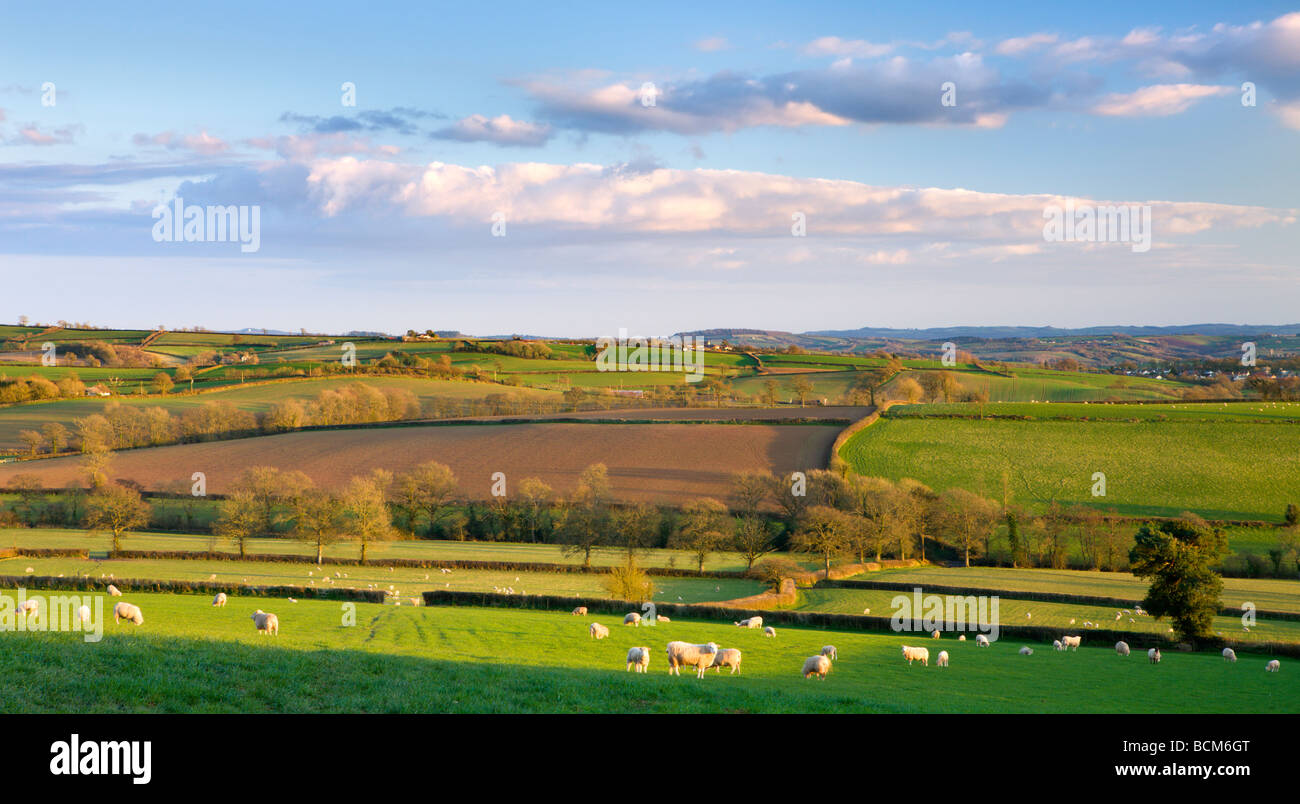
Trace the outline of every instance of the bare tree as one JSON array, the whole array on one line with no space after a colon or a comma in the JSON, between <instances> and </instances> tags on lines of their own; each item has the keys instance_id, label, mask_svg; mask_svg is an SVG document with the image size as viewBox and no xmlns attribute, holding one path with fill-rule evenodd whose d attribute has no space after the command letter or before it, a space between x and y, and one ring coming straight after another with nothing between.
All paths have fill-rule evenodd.
<instances>
[{"instance_id":1,"label":"bare tree","mask_svg":"<svg viewBox=\"0 0 1300 804\"><path fill-rule=\"evenodd\" d=\"M150 509L137 490L118 485L106 485L91 495L87 502L87 525L91 530L106 529L110 532L112 539L112 548L115 552L121 550L121 540L126 532L148 524Z\"/></svg>"}]
</instances>

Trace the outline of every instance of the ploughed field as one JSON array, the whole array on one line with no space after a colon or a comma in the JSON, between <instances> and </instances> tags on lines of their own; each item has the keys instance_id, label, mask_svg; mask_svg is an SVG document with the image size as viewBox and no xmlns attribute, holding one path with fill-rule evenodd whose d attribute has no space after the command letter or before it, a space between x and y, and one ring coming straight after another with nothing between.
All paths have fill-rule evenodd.
<instances>
[{"instance_id":1,"label":"ploughed field","mask_svg":"<svg viewBox=\"0 0 1300 804\"><path fill-rule=\"evenodd\" d=\"M344 625L344 603L231 597L226 608L213 608L207 595L130 594L122 599L142 607L144 625L105 623L103 641L87 644L80 633L0 633L1 712L1082 712L1242 712L1293 713L1300 711L1300 682L1285 658L1282 673L1264 672L1265 656L1243 652L1235 665L1215 655L1166 652L1163 663L1153 666L1139 653L1121 659L1108 647L1084 646L1076 652L1058 653L1041 644L1031 657L1017 654L1022 641L999 641L987 649L949 639L778 626L776 639L726 623L676 619L671 623L635 628L618 625L615 617L506 609L355 605L355 625ZM672 639L742 650L741 673L669 676L663 646ZM803 661L828 643L837 646L839 657L825 681L800 677ZM249 616L256 609L276 613L280 621L279 637L258 635ZM625 672L627 649L635 645L651 648L648 674ZM930 667L905 663L899 646L919 643L930 649ZM586 631L591 620L609 625L610 638L593 642ZM934 666L941 648L952 655L949 668Z\"/></svg>"},{"instance_id":2,"label":"ploughed field","mask_svg":"<svg viewBox=\"0 0 1300 804\"><path fill-rule=\"evenodd\" d=\"M745 470L769 470L779 474L825 467L840 425L625 424L533 423L389 427L298 432L269 436L123 451L116 455L111 472L116 480L132 480L149 490L160 490L179 479L188 482L194 472L206 473L208 493L224 493L246 467L264 465L304 472L320 486L337 488L377 467L398 473L432 459L449 465L460 480L464 496L489 498L493 473L505 472L508 485L536 475L564 494L571 490L584 468L593 463L606 463L615 495L620 499L680 503L703 496L726 497L732 473ZM37 475L48 489L84 479L77 456L0 465L0 486L6 485L15 474Z\"/></svg>"}]
</instances>

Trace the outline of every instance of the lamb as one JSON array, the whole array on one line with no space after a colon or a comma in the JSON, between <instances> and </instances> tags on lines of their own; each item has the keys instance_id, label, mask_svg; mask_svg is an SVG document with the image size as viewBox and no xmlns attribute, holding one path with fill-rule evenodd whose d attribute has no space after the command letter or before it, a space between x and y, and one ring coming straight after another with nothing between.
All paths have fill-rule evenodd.
<instances>
[{"instance_id":1,"label":"lamb","mask_svg":"<svg viewBox=\"0 0 1300 804\"><path fill-rule=\"evenodd\" d=\"M579 606L572 610L572 615L577 616L586 616L588 612L587 607L583 606Z\"/></svg>"},{"instance_id":2,"label":"lamb","mask_svg":"<svg viewBox=\"0 0 1300 804\"><path fill-rule=\"evenodd\" d=\"M656 614L655 620L658 622L672 622L666 615Z\"/></svg>"},{"instance_id":3,"label":"lamb","mask_svg":"<svg viewBox=\"0 0 1300 804\"><path fill-rule=\"evenodd\" d=\"M264 635L278 635L279 625L277 616L271 613L265 613L259 608L251 617L255 624L255 628Z\"/></svg>"},{"instance_id":4,"label":"lamb","mask_svg":"<svg viewBox=\"0 0 1300 804\"><path fill-rule=\"evenodd\" d=\"M937 666L944 667L949 666L949 655L947 651L940 651L937 658Z\"/></svg>"},{"instance_id":5,"label":"lamb","mask_svg":"<svg viewBox=\"0 0 1300 804\"><path fill-rule=\"evenodd\" d=\"M641 620L641 615L636 612L631 612L626 615L623 620L623 625L628 625L630 624L636 627L639 627Z\"/></svg>"},{"instance_id":6,"label":"lamb","mask_svg":"<svg viewBox=\"0 0 1300 804\"><path fill-rule=\"evenodd\" d=\"M775 629L771 626L765 626L763 630L763 635L766 637L770 637L775 638L776 634Z\"/></svg>"},{"instance_id":7,"label":"lamb","mask_svg":"<svg viewBox=\"0 0 1300 804\"><path fill-rule=\"evenodd\" d=\"M1125 657L1130 656L1130 649L1128 644L1124 641L1120 641L1115 644L1115 649L1118 655Z\"/></svg>"},{"instance_id":8,"label":"lamb","mask_svg":"<svg viewBox=\"0 0 1300 804\"><path fill-rule=\"evenodd\" d=\"M737 674L740 670L742 655L740 649L721 649L717 653L712 666L717 671L724 667L729 667L731 670L731 674Z\"/></svg>"},{"instance_id":9,"label":"lamb","mask_svg":"<svg viewBox=\"0 0 1300 804\"><path fill-rule=\"evenodd\" d=\"M83 605L79 607L77 614L79 621L83 624L90 624L92 615L89 605Z\"/></svg>"},{"instance_id":10,"label":"lamb","mask_svg":"<svg viewBox=\"0 0 1300 804\"><path fill-rule=\"evenodd\" d=\"M1280 661L1277 659L1273 659L1266 664L1266 672L1280 672Z\"/></svg>"},{"instance_id":11,"label":"lamb","mask_svg":"<svg viewBox=\"0 0 1300 804\"><path fill-rule=\"evenodd\" d=\"M803 676L806 680L816 674L823 681L831 669L831 660L824 655L819 654L806 659L802 669Z\"/></svg>"},{"instance_id":12,"label":"lamb","mask_svg":"<svg viewBox=\"0 0 1300 804\"><path fill-rule=\"evenodd\" d=\"M680 666L693 666L697 668L697 678L703 678L705 672L714 662L719 649L715 643L699 644L693 644L680 641L669 642L666 649L669 666L669 674L680 676Z\"/></svg>"},{"instance_id":13,"label":"lamb","mask_svg":"<svg viewBox=\"0 0 1300 804\"><path fill-rule=\"evenodd\" d=\"M609 630L607 627L596 622L593 622L589 627L589 635L594 639L598 640L609 636Z\"/></svg>"},{"instance_id":14,"label":"lamb","mask_svg":"<svg viewBox=\"0 0 1300 804\"><path fill-rule=\"evenodd\" d=\"M821 655L825 656L832 661L836 661L838 660L836 647L832 645L824 645L821 650Z\"/></svg>"},{"instance_id":15,"label":"lamb","mask_svg":"<svg viewBox=\"0 0 1300 804\"><path fill-rule=\"evenodd\" d=\"M224 607L227 602L227 595L223 592L218 592L212 601L212 606L217 607Z\"/></svg>"},{"instance_id":16,"label":"lamb","mask_svg":"<svg viewBox=\"0 0 1300 804\"><path fill-rule=\"evenodd\" d=\"M927 648L921 647L911 647L904 645L902 648L902 653L910 666L914 660L921 661L923 665L928 666L929 652Z\"/></svg>"},{"instance_id":17,"label":"lamb","mask_svg":"<svg viewBox=\"0 0 1300 804\"><path fill-rule=\"evenodd\" d=\"M1230 662L1236 662L1237 658L1233 649L1229 648L1223 648L1222 655L1225 661Z\"/></svg>"},{"instance_id":18,"label":"lamb","mask_svg":"<svg viewBox=\"0 0 1300 804\"><path fill-rule=\"evenodd\" d=\"M746 628L761 628L763 624L763 620L761 616L756 616L734 623L736 626Z\"/></svg>"},{"instance_id":19,"label":"lamb","mask_svg":"<svg viewBox=\"0 0 1300 804\"><path fill-rule=\"evenodd\" d=\"M120 590L114 585L110 584L107 588L107 591L110 596L116 597L121 596Z\"/></svg>"},{"instance_id":20,"label":"lamb","mask_svg":"<svg viewBox=\"0 0 1300 804\"><path fill-rule=\"evenodd\" d=\"M977 647L989 647L990 643L988 637L983 634L976 634L976 641Z\"/></svg>"},{"instance_id":21,"label":"lamb","mask_svg":"<svg viewBox=\"0 0 1300 804\"><path fill-rule=\"evenodd\" d=\"M937 629L931 632L931 637L934 639L941 639L941 632Z\"/></svg>"},{"instance_id":22,"label":"lamb","mask_svg":"<svg viewBox=\"0 0 1300 804\"><path fill-rule=\"evenodd\" d=\"M1161 653L1159 649L1154 647L1148 650L1148 658L1150 663L1153 664L1159 663L1161 659Z\"/></svg>"},{"instance_id":23,"label":"lamb","mask_svg":"<svg viewBox=\"0 0 1300 804\"><path fill-rule=\"evenodd\" d=\"M119 623L123 619L128 620L139 626L143 624L143 616L139 607L135 605L124 602L119 602L114 607L113 611L115 623Z\"/></svg>"},{"instance_id":24,"label":"lamb","mask_svg":"<svg viewBox=\"0 0 1300 804\"><path fill-rule=\"evenodd\" d=\"M1077 636L1063 636L1061 641L1064 647L1078 651L1077 650L1081 643L1081 637L1076 635Z\"/></svg>"},{"instance_id":25,"label":"lamb","mask_svg":"<svg viewBox=\"0 0 1300 804\"><path fill-rule=\"evenodd\" d=\"M1060 640L1054 640L1052 644L1055 651L1061 651L1065 650L1065 646L1063 644Z\"/></svg>"},{"instance_id":26,"label":"lamb","mask_svg":"<svg viewBox=\"0 0 1300 804\"><path fill-rule=\"evenodd\" d=\"M647 647L634 647L629 649L627 656L627 670L631 670L635 667L637 673L643 673L647 672L650 656L650 649Z\"/></svg>"},{"instance_id":27,"label":"lamb","mask_svg":"<svg viewBox=\"0 0 1300 804\"><path fill-rule=\"evenodd\" d=\"M1033 654L1033 649L1023 645L1019 652L1020 655L1029 656Z\"/></svg>"}]
</instances>

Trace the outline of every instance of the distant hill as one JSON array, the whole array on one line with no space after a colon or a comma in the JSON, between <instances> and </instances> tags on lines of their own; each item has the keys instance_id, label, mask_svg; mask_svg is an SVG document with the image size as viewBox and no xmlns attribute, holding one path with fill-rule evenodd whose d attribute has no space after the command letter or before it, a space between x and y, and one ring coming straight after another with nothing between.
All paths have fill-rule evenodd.
<instances>
[{"instance_id":1,"label":"distant hill","mask_svg":"<svg viewBox=\"0 0 1300 804\"><path fill-rule=\"evenodd\" d=\"M1040 338L1111 335L1149 336L1178 335L1245 336L1254 335L1300 335L1300 324L1268 325L1247 325L1208 323L1201 324L1170 326L1099 326L1080 328L1034 327L1021 326L991 327L986 326L929 328L925 329L862 328L851 330L827 330L807 332L803 335L853 338L892 338L912 340L932 340L944 338Z\"/></svg>"}]
</instances>

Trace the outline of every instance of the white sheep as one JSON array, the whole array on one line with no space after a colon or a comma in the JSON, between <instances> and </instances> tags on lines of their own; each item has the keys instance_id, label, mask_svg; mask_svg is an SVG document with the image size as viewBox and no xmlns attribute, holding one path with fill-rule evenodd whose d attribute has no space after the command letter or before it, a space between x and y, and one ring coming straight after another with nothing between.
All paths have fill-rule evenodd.
<instances>
[{"instance_id":1,"label":"white sheep","mask_svg":"<svg viewBox=\"0 0 1300 804\"><path fill-rule=\"evenodd\" d=\"M120 590L114 585L110 584L107 588L107 591L110 596L117 597L121 596Z\"/></svg>"},{"instance_id":2,"label":"white sheep","mask_svg":"<svg viewBox=\"0 0 1300 804\"><path fill-rule=\"evenodd\" d=\"M21 616L35 616L38 612L38 604L36 599L29 599L24 601L22 605L17 609L17 613Z\"/></svg>"},{"instance_id":3,"label":"white sheep","mask_svg":"<svg viewBox=\"0 0 1300 804\"><path fill-rule=\"evenodd\" d=\"M838 660L836 647L832 645L824 645L821 650L821 655L825 656L832 661L836 661Z\"/></svg>"},{"instance_id":4,"label":"white sheep","mask_svg":"<svg viewBox=\"0 0 1300 804\"><path fill-rule=\"evenodd\" d=\"M738 627L755 629L756 628L761 628L763 624L763 620L761 616L757 616L733 623Z\"/></svg>"},{"instance_id":5,"label":"white sheep","mask_svg":"<svg viewBox=\"0 0 1300 804\"><path fill-rule=\"evenodd\" d=\"M1072 649L1077 651L1077 650L1081 643L1081 636L1063 636L1061 640L1064 647Z\"/></svg>"},{"instance_id":6,"label":"white sheep","mask_svg":"<svg viewBox=\"0 0 1300 804\"><path fill-rule=\"evenodd\" d=\"M960 634L957 641L962 642L966 641L966 637L963 633L961 636Z\"/></svg>"},{"instance_id":7,"label":"white sheep","mask_svg":"<svg viewBox=\"0 0 1300 804\"><path fill-rule=\"evenodd\" d=\"M1128 644L1124 641L1120 641L1115 644L1115 649L1118 655L1125 657L1130 656L1130 649Z\"/></svg>"},{"instance_id":8,"label":"white sheep","mask_svg":"<svg viewBox=\"0 0 1300 804\"><path fill-rule=\"evenodd\" d=\"M1023 645L1019 652L1020 655L1029 656L1033 654L1033 649Z\"/></svg>"},{"instance_id":9,"label":"white sheep","mask_svg":"<svg viewBox=\"0 0 1300 804\"><path fill-rule=\"evenodd\" d=\"M804 663L802 673L806 680L816 674L823 681L831 669L831 660L824 655L819 654L807 658Z\"/></svg>"},{"instance_id":10,"label":"white sheep","mask_svg":"<svg viewBox=\"0 0 1300 804\"><path fill-rule=\"evenodd\" d=\"M949 655L947 651L944 651L940 651L937 657L937 666L944 667L949 667Z\"/></svg>"},{"instance_id":11,"label":"white sheep","mask_svg":"<svg viewBox=\"0 0 1300 804\"><path fill-rule=\"evenodd\" d=\"M693 644L680 641L669 642L666 649L669 666L669 674L680 676L679 670L681 666L693 666L697 668L697 678L703 678L705 672L713 663L718 652L718 647L715 643Z\"/></svg>"},{"instance_id":12,"label":"white sheep","mask_svg":"<svg viewBox=\"0 0 1300 804\"><path fill-rule=\"evenodd\" d=\"M641 620L641 615L636 612L631 612L626 615L623 620L623 625L632 625L636 627L639 627Z\"/></svg>"},{"instance_id":13,"label":"white sheep","mask_svg":"<svg viewBox=\"0 0 1300 804\"><path fill-rule=\"evenodd\" d=\"M937 629L931 632L931 637L936 640L941 638L941 632Z\"/></svg>"},{"instance_id":14,"label":"white sheep","mask_svg":"<svg viewBox=\"0 0 1300 804\"><path fill-rule=\"evenodd\" d=\"M983 634L976 634L976 641L977 647L989 647L990 643L988 637Z\"/></svg>"},{"instance_id":15,"label":"white sheep","mask_svg":"<svg viewBox=\"0 0 1300 804\"><path fill-rule=\"evenodd\" d=\"M212 601L212 606L217 607L224 607L227 602L227 595L223 592L218 592Z\"/></svg>"},{"instance_id":16,"label":"white sheep","mask_svg":"<svg viewBox=\"0 0 1300 804\"><path fill-rule=\"evenodd\" d=\"M928 666L929 653L928 648L920 647L911 647L904 645L902 648L902 654L910 666L913 661L921 661L923 665Z\"/></svg>"},{"instance_id":17,"label":"white sheep","mask_svg":"<svg viewBox=\"0 0 1300 804\"><path fill-rule=\"evenodd\" d=\"M255 629L265 635L278 635L279 628L278 617L272 613L266 613L259 609L251 617L255 624Z\"/></svg>"},{"instance_id":18,"label":"white sheep","mask_svg":"<svg viewBox=\"0 0 1300 804\"><path fill-rule=\"evenodd\" d=\"M113 611L115 623L119 623L123 619L131 621L138 626L143 624L143 617L142 612L138 606L124 602L119 602L114 607Z\"/></svg>"},{"instance_id":19,"label":"white sheep","mask_svg":"<svg viewBox=\"0 0 1300 804\"><path fill-rule=\"evenodd\" d=\"M655 618L656 622L671 622L670 618L664 615L656 614Z\"/></svg>"},{"instance_id":20,"label":"white sheep","mask_svg":"<svg viewBox=\"0 0 1300 804\"><path fill-rule=\"evenodd\" d=\"M766 637L776 637L776 632L773 626L765 626L763 630L763 635Z\"/></svg>"},{"instance_id":21,"label":"white sheep","mask_svg":"<svg viewBox=\"0 0 1300 804\"><path fill-rule=\"evenodd\" d=\"M1161 651L1157 648L1154 647L1148 650L1148 658L1150 663L1153 664L1159 663L1161 659Z\"/></svg>"},{"instance_id":22,"label":"white sheep","mask_svg":"<svg viewBox=\"0 0 1300 804\"><path fill-rule=\"evenodd\" d=\"M1266 664L1266 672L1280 672L1280 661L1277 659L1273 659Z\"/></svg>"},{"instance_id":23,"label":"white sheep","mask_svg":"<svg viewBox=\"0 0 1300 804\"><path fill-rule=\"evenodd\" d=\"M81 605L78 610L78 620L83 624L90 624L92 615L89 605Z\"/></svg>"},{"instance_id":24,"label":"white sheep","mask_svg":"<svg viewBox=\"0 0 1300 804\"><path fill-rule=\"evenodd\" d=\"M712 666L714 670L720 671L722 667L729 667L732 675L739 672L742 658L741 650L732 648L733 649L720 649L717 653Z\"/></svg>"},{"instance_id":25,"label":"white sheep","mask_svg":"<svg viewBox=\"0 0 1300 804\"><path fill-rule=\"evenodd\" d=\"M647 671L650 657L650 649L647 647L634 647L628 650L627 659L627 670L632 670L634 666L637 673L643 673Z\"/></svg>"},{"instance_id":26,"label":"white sheep","mask_svg":"<svg viewBox=\"0 0 1300 804\"><path fill-rule=\"evenodd\" d=\"M598 640L609 636L609 629L605 626L596 622L592 622L589 627L589 635L594 639Z\"/></svg>"},{"instance_id":27,"label":"white sheep","mask_svg":"<svg viewBox=\"0 0 1300 804\"><path fill-rule=\"evenodd\" d=\"M1228 662L1236 662L1237 658L1234 650L1230 648L1224 648L1222 652L1223 659Z\"/></svg>"},{"instance_id":28,"label":"white sheep","mask_svg":"<svg viewBox=\"0 0 1300 804\"><path fill-rule=\"evenodd\" d=\"M1061 651L1065 650L1065 646L1063 644L1060 640L1054 640L1052 644L1055 651Z\"/></svg>"},{"instance_id":29,"label":"white sheep","mask_svg":"<svg viewBox=\"0 0 1300 804\"><path fill-rule=\"evenodd\" d=\"M586 616L588 612L588 608L584 606L580 606L573 609L572 615L577 616Z\"/></svg>"}]
</instances>

